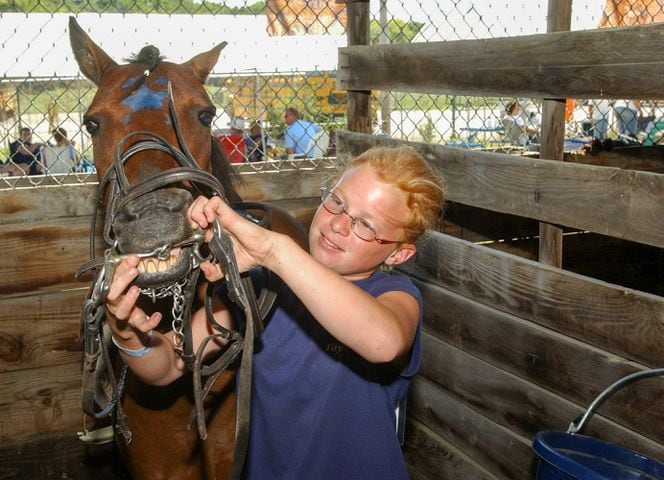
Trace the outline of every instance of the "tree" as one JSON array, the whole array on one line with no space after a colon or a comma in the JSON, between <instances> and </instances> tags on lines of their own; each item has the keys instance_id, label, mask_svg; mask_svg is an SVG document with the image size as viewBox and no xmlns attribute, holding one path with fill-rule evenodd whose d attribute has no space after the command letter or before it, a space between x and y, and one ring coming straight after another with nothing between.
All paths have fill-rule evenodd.
<instances>
[{"instance_id":1,"label":"tree","mask_svg":"<svg viewBox=\"0 0 664 480\"><path fill-rule=\"evenodd\" d=\"M386 26L388 43L397 44L410 43L425 24L411 21L406 21L399 19L393 18L388 21ZM370 40L371 44L378 44L381 32L381 28L380 23L376 20L372 20L370 24Z\"/></svg>"}]
</instances>

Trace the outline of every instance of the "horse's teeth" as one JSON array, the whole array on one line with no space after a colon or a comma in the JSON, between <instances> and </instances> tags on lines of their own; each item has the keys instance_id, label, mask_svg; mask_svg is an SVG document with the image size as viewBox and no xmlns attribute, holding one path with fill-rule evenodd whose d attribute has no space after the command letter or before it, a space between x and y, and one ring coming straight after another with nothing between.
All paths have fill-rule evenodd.
<instances>
[{"instance_id":1,"label":"horse's teeth","mask_svg":"<svg viewBox=\"0 0 664 480\"><path fill-rule=\"evenodd\" d=\"M154 273L157 271L157 267L152 259L147 259L146 262L146 269L148 273Z\"/></svg>"},{"instance_id":2,"label":"horse's teeth","mask_svg":"<svg viewBox=\"0 0 664 480\"><path fill-rule=\"evenodd\" d=\"M139 273L144 273L145 271L145 265L143 260L139 261L139 262L137 266L137 269Z\"/></svg>"}]
</instances>

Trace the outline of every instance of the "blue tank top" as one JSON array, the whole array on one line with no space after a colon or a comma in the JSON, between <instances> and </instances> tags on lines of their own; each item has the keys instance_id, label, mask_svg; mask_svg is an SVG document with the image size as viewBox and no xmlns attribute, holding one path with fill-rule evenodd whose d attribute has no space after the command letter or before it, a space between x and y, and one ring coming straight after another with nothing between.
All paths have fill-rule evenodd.
<instances>
[{"instance_id":1,"label":"blue tank top","mask_svg":"<svg viewBox=\"0 0 664 480\"><path fill-rule=\"evenodd\" d=\"M290 290L283 284L274 312L266 328L257 341L254 363L250 436L244 479L255 480L298 480L407 479L408 475L395 427L395 408L406 395L411 378L419 368L421 360L420 334L421 314L408 366L400 373L384 365L369 363L326 332L313 318ZM422 295L408 278L377 272L370 277L353 283L375 297L390 291L403 291L416 298L422 311Z\"/></svg>"}]
</instances>

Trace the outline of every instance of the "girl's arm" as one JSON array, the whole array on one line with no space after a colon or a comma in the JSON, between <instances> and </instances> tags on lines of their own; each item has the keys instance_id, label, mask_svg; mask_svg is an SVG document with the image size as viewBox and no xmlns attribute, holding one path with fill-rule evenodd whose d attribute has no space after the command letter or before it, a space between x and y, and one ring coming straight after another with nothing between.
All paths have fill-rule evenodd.
<instances>
[{"instance_id":1,"label":"girl's arm","mask_svg":"<svg viewBox=\"0 0 664 480\"><path fill-rule=\"evenodd\" d=\"M419 306L416 299L404 292L387 292L376 299L337 273L318 262L287 236L261 228L237 214L224 202L216 196L210 199L199 197L190 208L189 213L193 227L209 228L212 223L218 219L227 233L231 235L238 264L243 271L259 265L269 269L281 277L323 327L341 342L369 361L376 363L382 363L402 360L410 350L417 327L419 316ZM213 279L221 277L222 273L217 265L205 264L204 268L207 277Z\"/></svg>"},{"instance_id":2,"label":"girl's arm","mask_svg":"<svg viewBox=\"0 0 664 480\"><path fill-rule=\"evenodd\" d=\"M175 350L171 332L161 334L155 330L163 318L159 311L148 316L136 303L140 295L140 289L132 283L138 275L137 265L139 260L137 256L130 256L118 265L109 288L106 302L107 310L107 318L114 340L124 360L134 373L146 383L156 385L167 385L183 375L187 370L183 361ZM195 353L203 338L212 332L203 308L192 314L192 333ZM218 301L214 307L215 321L228 328L232 325L229 311ZM212 341L207 344L205 355L212 354L220 349L223 344L216 341ZM145 354L138 356L132 356L122 351L122 349L139 351L145 347L150 347Z\"/></svg>"}]
</instances>

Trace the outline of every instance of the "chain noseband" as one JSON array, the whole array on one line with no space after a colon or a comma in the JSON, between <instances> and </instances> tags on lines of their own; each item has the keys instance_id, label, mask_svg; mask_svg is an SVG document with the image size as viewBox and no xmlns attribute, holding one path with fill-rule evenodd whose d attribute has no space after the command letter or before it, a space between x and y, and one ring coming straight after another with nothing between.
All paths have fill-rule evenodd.
<instances>
[{"instance_id":1,"label":"chain noseband","mask_svg":"<svg viewBox=\"0 0 664 480\"><path fill-rule=\"evenodd\" d=\"M216 221L213 236L208 245L210 254L204 258L200 248L204 242L204 232L196 231L189 238L170 245L165 243L150 252L138 253L139 258L167 258L173 248L189 247L191 251L188 271L184 277L168 285L141 288L141 293L153 299L172 297L173 302L171 327L175 347L189 369L193 371L194 407L189 424L195 422L201 439L208 438L203 401L219 376L242 355L238 393L240 399L236 424L236 442L230 478L239 478L244 460L248 438L249 413L254 335L262 329L262 317L267 314L274 300L274 294L263 288L258 299L255 293L252 280L248 274L241 275L236 262L230 238ZM148 131L133 132L122 138L116 150L113 165L106 171L99 184L96 204L93 212L90 239L90 260L78 270L77 276L89 270L94 270L93 279L83 306L82 317L84 342L83 411L98 419L115 412L115 428L129 444L132 437L120 402L127 368L124 364L117 381L110 357L110 328L105 323L105 300L115 268L127 255L120 252L112 230L117 213L126 205L143 195L177 183L187 182L206 196L217 195L225 200L224 188L215 177L200 168L189 152L182 137L173 102L171 87L169 82L169 108L181 150L177 149L160 136ZM245 314L244 331L225 328L214 320L212 308L215 284L209 282L205 296L205 313L214 332L203 340L197 351L193 351L191 324L191 309L200 272L199 265L205 261L217 261L222 267L229 297ZM157 151L166 153L175 159L179 165L133 185L129 184L124 168L127 162L133 155L146 151ZM107 201L103 235L109 247L105 251L103 260L95 259L95 237L97 210L103 206L104 197ZM222 338L227 343L217 359L210 366L203 363L203 353L208 342ZM256 208L257 204L239 204L235 208ZM111 388L110 396L103 386L106 382ZM265 215L262 223L269 222L269 215Z\"/></svg>"}]
</instances>

